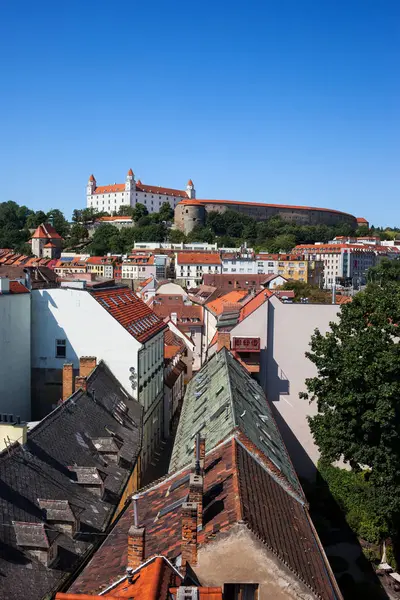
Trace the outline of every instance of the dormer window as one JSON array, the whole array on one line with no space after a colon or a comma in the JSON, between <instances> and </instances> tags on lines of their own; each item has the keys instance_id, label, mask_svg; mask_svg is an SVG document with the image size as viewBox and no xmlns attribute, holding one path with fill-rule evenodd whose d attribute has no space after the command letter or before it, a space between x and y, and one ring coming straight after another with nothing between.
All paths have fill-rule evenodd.
<instances>
[{"instance_id":1,"label":"dormer window","mask_svg":"<svg viewBox=\"0 0 400 600\"><path fill-rule=\"evenodd\" d=\"M76 475L74 480L77 484L100 497L102 497L104 493L104 482L105 474L100 472L96 467L68 467L71 472L71 476Z\"/></svg>"},{"instance_id":2,"label":"dormer window","mask_svg":"<svg viewBox=\"0 0 400 600\"><path fill-rule=\"evenodd\" d=\"M92 442L98 452L106 461L110 461L118 463L120 446L114 437L102 437L98 438L92 439Z\"/></svg>"},{"instance_id":3,"label":"dormer window","mask_svg":"<svg viewBox=\"0 0 400 600\"><path fill-rule=\"evenodd\" d=\"M38 499L39 506L44 511L46 520L52 527L72 537L76 534L79 529L79 519L78 517L71 507L68 501L64 500L56 500Z\"/></svg>"},{"instance_id":4,"label":"dormer window","mask_svg":"<svg viewBox=\"0 0 400 600\"><path fill-rule=\"evenodd\" d=\"M22 522L13 521L14 530L16 537L17 545L31 558L38 560L47 567L51 566L57 558L57 547L56 540L59 535L59 533L47 527L44 523Z\"/></svg>"}]
</instances>

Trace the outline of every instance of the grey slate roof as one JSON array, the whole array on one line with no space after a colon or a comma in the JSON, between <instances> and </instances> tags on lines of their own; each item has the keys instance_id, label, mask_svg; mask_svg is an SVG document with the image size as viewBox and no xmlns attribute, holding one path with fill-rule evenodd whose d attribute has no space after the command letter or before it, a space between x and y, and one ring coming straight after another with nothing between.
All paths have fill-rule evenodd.
<instances>
[{"instance_id":1,"label":"grey slate roof","mask_svg":"<svg viewBox=\"0 0 400 600\"><path fill-rule=\"evenodd\" d=\"M181 469L192 462L196 432L200 432L206 443L206 452L210 451L221 441L236 431L242 432L258 450L269 459L282 484L289 488L300 497L305 497L273 416L268 402L262 389L230 352L223 348L210 359L190 382L187 387L170 463L169 473Z\"/></svg>"},{"instance_id":2,"label":"grey slate roof","mask_svg":"<svg viewBox=\"0 0 400 600\"><path fill-rule=\"evenodd\" d=\"M0 600L43 600L62 585L104 537L101 533L106 531L139 454L141 442L142 409L138 403L127 395L106 365L101 362L88 378L88 392L78 391L45 418L28 433L27 443L22 446L17 443L0 453ZM69 508L80 520L79 533L73 538L57 531L54 525L46 526L46 512L50 503L45 501L68 501ZM44 530L47 536L57 535L58 557L50 568L34 559L30 559L19 544L29 537L43 539ZM102 475L105 493L103 498L77 483L75 474L70 470L71 465L77 472L81 468L90 468L91 472L96 470ZM96 449L92 440L102 437L114 437L118 439L125 460L119 462L107 461ZM57 508L62 510L67 505L57 502Z\"/></svg>"}]
</instances>

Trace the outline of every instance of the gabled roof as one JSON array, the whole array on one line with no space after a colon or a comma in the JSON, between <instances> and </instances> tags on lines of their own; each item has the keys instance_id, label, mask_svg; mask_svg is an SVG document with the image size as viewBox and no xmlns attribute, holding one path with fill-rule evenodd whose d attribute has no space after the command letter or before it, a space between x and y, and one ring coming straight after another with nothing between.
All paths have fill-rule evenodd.
<instances>
[{"instance_id":1,"label":"gabled roof","mask_svg":"<svg viewBox=\"0 0 400 600\"><path fill-rule=\"evenodd\" d=\"M10 293L13 294L28 294L30 293L28 289L21 283L18 281L10 281Z\"/></svg>"},{"instance_id":2,"label":"gabled roof","mask_svg":"<svg viewBox=\"0 0 400 600\"><path fill-rule=\"evenodd\" d=\"M161 195L173 196L183 198L187 198L187 192L182 190L175 189L143 184L138 180L136 184L136 190L138 191Z\"/></svg>"},{"instance_id":3,"label":"gabled roof","mask_svg":"<svg viewBox=\"0 0 400 600\"><path fill-rule=\"evenodd\" d=\"M51 595L77 568L85 558L103 538L101 534L109 525L139 455L141 443L142 411L140 405L123 391L119 383L105 364L101 362L87 378L87 394L81 389L60 405L28 432L26 444L22 446L17 443L0 453L0 513L2 517L0 524L0 598L10 600L38 600ZM51 501L67 501L70 510L79 514L81 531L88 534L73 538L65 533L57 534L58 558L53 568L31 559L25 555L12 522L28 523L35 527L48 528L43 506L50 507ZM70 469L71 464L76 469L84 467L100 470L105 478L103 484L107 494L102 498L80 485ZM120 454L122 461L118 464L111 461L106 462L91 441L105 435L112 437L114 433L121 442ZM65 511L65 502L56 502L54 509ZM51 523L49 530L57 533L55 526Z\"/></svg>"},{"instance_id":4,"label":"gabled roof","mask_svg":"<svg viewBox=\"0 0 400 600\"><path fill-rule=\"evenodd\" d=\"M155 335L162 331L167 327L163 321L139 298L128 288L123 286L104 289L90 292L94 299L112 316L136 339L141 343L145 342Z\"/></svg>"},{"instance_id":5,"label":"gabled roof","mask_svg":"<svg viewBox=\"0 0 400 600\"><path fill-rule=\"evenodd\" d=\"M272 472L276 474L282 486L304 500L303 492L283 441L276 424L269 404L262 389L226 348L221 348L201 369L188 384L186 391L171 458L169 470L171 472L184 468L193 458L193 439L199 430L206 441L206 450L209 451L219 443L237 430L243 433L264 457Z\"/></svg>"},{"instance_id":6,"label":"gabled roof","mask_svg":"<svg viewBox=\"0 0 400 600\"><path fill-rule=\"evenodd\" d=\"M239 318L239 322L242 321L256 310L267 301L269 297L273 295L273 292L269 290L262 290L259 292L241 308Z\"/></svg>"},{"instance_id":7,"label":"gabled roof","mask_svg":"<svg viewBox=\"0 0 400 600\"><path fill-rule=\"evenodd\" d=\"M334 600L341 598L337 586L310 519L306 504L286 491L244 441L230 438L206 454L204 481L203 527L198 533L198 542L202 551L207 551L207 544L217 541L220 534L228 533L233 527L241 527L250 531L278 563L290 570L297 583L303 582L315 599ZM145 558L162 554L172 561L181 556L181 505L187 498L190 467L159 480L138 494L138 515L140 526L145 528ZM71 587L69 592L99 593L125 574L127 559L127 544L128 532L133 520L133 510L131 504L122 516L101 547ZM214 573L212 565L208 565L207 570L211 579ZM272 582L279 576L274 565Z\"/></svg>"},{"instance_id":8,"label":"gabled roof","mask_svg":"<svg viewBox=\"0 0 400 600\"><path fill-rule=\"evenodd\" d=\"M33 233L31 237L32 239L36 238L40 238L47 239L48 236L44 230L42 225L38 226L34 233Z\"/></svg>"},{"instance_id":9,"label":"gabled roof","mask_svg":"<svg viewBox=\"0 0 400 600\"><path fill-rule=\"evenodd\" d=\"M247 290L234 290L229 292L224 295L214 299L206 303L205 307L216 316L221 314L224 310L224 307L228 307L235 304L240 304L249 293ZM237 308L240 309L240 306Z\"/></svg>"}]
</instances>

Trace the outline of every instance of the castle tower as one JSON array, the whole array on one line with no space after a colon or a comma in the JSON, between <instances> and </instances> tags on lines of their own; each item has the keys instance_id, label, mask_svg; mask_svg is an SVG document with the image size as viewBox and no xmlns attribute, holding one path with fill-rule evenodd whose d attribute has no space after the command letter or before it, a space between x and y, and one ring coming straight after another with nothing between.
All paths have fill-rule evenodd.
<instances>
[{"instance_id":1,"label":"castle tower","mask_svg":"<svg viewBox=\"0 0 400 600\"><path fill-rule=\"evenodd\" d=\"M194 199L185 199L177 204L175 210L175 223L177 227L187 235L197 226L204 226L206 214L205 213L205 207L202 202Z\"/></svg>"},{"instance_id":2,"label":"castle tower","mask_svg":"<svg viewBox=\"0 0 400 600\"><path fill-rule=\"evenodd\" d=\"M89 178L88 183L86 189L86 195L89 196L93 194L96 188L96 180L93 174L91 174Z\"/></svg>"},{"instance_id":3,"label":"castle tower","mask_svg":"<svg viewBox=\"0 0 400 600\"><path fill-rule=\"evenodd\" d=\"M190 178L186 187L186 191L189 199L194 199L196 198L196 193L193 182Z\"/></svg>"},{"instance_id":4,"label":"castle tower","mask_svg":"<svg viewBox=\"0 0 400 600\"><path fill-rule=\"evenodd\" d=\"M130 192L131 192L135 191L136 187L135 178L132 169L129 169L129 170L126 177L125 184L125 191Z\"/></svg>"}]
</instances>

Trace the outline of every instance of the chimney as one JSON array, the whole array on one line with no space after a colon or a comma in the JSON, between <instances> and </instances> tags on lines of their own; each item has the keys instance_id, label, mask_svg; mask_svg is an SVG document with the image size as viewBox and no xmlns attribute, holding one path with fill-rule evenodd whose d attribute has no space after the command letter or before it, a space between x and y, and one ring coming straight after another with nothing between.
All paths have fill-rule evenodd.
<instances>
[{"instance_id":1,"label":"chimney","mask_svg":"<svg viewBox=\"0 0 400 600\"><path fill-rule=\"evenodd\" d=\"M194 472L198 475L204 475L205 453L205 438L200 436L200 432L196 434L194 449L195 468Z\"/></svg>"},{"instance_id":2,"label":"chimney","mask_svg":"<svg viewBox=\"0 0 400 600\"><path fill-rule=\"evenodd\" d=\"M9 294L10 290L10 281L9 279L4 277L0 277L0 294Z\"/></svg>"},{"instance_id":3,"label":"chimney","mask_svg":"<svg viewBox=\"0 0 400 600\"><path fill-rule=\"evenodd\" d=\"M88 377L97 364L97 360L96 357L89 356L85 356L80 358L79 371L79 376L82 377Z\"/></svg>"},{"instance_id":4,"label":"chimney","mask_svg":"<svg viewBox=\"0 0 400 600\"><path fill-rule=\"evenodd\" d=\"M128 560L127 569L135 569L141 565L144 560L145 554L145 527L139 527L138 518L138 496L134 495L132 499L133 501L134 523L130 528L128 532Z\"/></svg>"},{"instance_id":5,"label":"chimney","mask_svg":"<svg viewBox=\"0 0 400 600\"><path fill-rule=\"evenodd\" d=\"M197 528L198 508L196 502L186 502L182 504L182 546L181 550L182 558L182 568L188 563L192 566L197 565Z\"/></svg>"},{"instance_id":6,"label":"chimney","mask_svg":"<svg viewBox=\"0 0 400 600\"><path fill-rule=\"evenodd\" d=\"M74 392L74 384L73 367L73 363L66 363L63 365L62 382L62 400L64 401L71 396Z\"/></svg>"},{"instance_id":7,"label":"chimney","mask_svg":"<svg viewBox=\"0 0 400 600\"><path fill-rule=\"evenodd\" d=\"M221 350L224 347L230 350L230 332L218 332L217 343L217 351Z\"/></svg>"},{"instance_id":8,"label":"chimney","mask_svg":"<svg viewBox=\"0 0 400 600\"><path fill-rule=\"evenodd\" d=\"M80 388L85 392L87 391L87 381L86 377L83 377L79 375L75 377L75 388L76 390Z\"/></svg>"},{"instance_id":9,"label":"chimney","mask_svg":"<svg viewBox=\"0 0 400 600\"><path fill-rule=\"evenodd\" d=\"M197 506L197 530L202 530L203 508L203 496L204 480L203 476L195 473L191 473L189 481L189 503L195 503Z\"/></svg>"}]
</instances>

